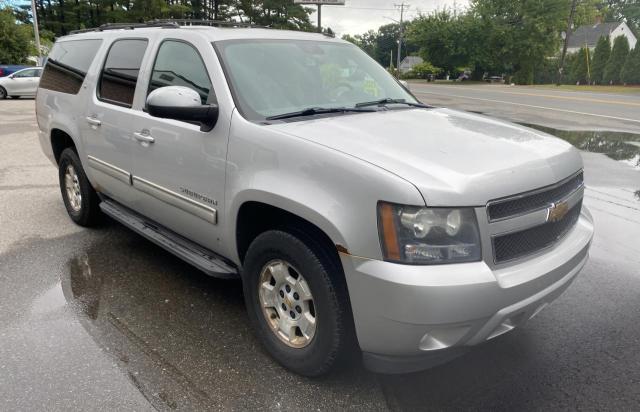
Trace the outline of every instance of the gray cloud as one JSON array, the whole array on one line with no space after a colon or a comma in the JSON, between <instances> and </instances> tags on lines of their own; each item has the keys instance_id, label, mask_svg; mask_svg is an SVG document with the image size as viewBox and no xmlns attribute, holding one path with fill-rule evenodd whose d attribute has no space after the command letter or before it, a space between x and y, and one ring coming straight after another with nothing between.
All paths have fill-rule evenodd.
<instances>
[{"instance_id":1,"label":"gray cloud","mask_svg":"<svg viewBox=\"0 0 640 412\"><path fill-rule=\"evenodd\" d=\"M359 34L392 22L389 18L399 20L400 16L400 11L393 6L397 4L401 4L402 0L346 0L346 6L322 6L322 23L324 27L330 27L338 34ZM410 7L404 16L409 19L414 18L420 13L427 13L439 9L456 7L461 10L467 6L469 0L404 0ZM315 11L311 18L313 22L318 21Z\"/></svg>"}]
</instances>

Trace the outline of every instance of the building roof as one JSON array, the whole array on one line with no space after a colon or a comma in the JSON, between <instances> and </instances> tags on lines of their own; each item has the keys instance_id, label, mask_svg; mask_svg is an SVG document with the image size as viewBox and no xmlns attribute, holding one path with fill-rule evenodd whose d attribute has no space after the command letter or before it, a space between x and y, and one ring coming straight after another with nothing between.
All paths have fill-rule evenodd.
<instances>
[{"instance_id":1,"label":"building roof","mask_svg":"<svg viewBox=\"0 0 640 412\"><path fill-rule=\"evenodd\" d=\"M619 22L610 22L608 23L598 23L594 25L587 25L578 27L575 31L571 33L568 43L568 48L577 48L584 47L585 41L589 47L594 47L601 36L608 38L611 32L617 28L623 23Z\"/></svg>"},{"instance_id":2,"label":"building roof","mask_svg":"<svg viewBox=\"0 0 640 412\"><path fill-rule=\"evenodd\" d=\"M400 66L403 67L412 67L416 65L417 64L423 63L423 59L421 57L417 56L406 56L401 62Z\"/></svg>"}]
</instances>

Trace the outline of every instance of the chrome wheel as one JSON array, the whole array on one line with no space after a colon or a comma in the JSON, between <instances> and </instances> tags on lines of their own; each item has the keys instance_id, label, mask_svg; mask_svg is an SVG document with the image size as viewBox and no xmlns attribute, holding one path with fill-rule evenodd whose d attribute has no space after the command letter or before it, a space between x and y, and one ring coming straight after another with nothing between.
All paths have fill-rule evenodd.
<instances>
[{"instance_id":1,"label":"chrome wheel","mask_svg":"<svg viewBox=\"0 0 640 412\"><path fill-rule=\"evenodd\" d=\"M280 340L290 347L297 348L302 348L310 344L316 333L316 312L310 287L299 271L283 260L273 260L266 264L261 271L258 288L259 294L259 299L265 319L272 330Z\"/></svg>"},{"instance_id":2,"label":"chrome wheel","mask_svg":"<svg viewBox=\"0 0 640 412\"><path fill-rule=\"evenodd\" d=\"M64 181L65 183L65 188L69 204L74 212L78 212L81 210L82 202L82 196L81 192L79 179L74 167L70 163L66 169Z\"/></svg>"}]
</instances>

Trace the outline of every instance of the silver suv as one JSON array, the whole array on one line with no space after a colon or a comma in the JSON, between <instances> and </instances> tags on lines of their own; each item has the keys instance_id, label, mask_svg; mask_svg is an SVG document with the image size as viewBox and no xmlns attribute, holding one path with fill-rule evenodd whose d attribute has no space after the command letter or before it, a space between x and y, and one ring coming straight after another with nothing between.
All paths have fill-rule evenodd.
<instances>
[{"instance_id":1,"label":"silver suv","mask_svg":"<svg viewBox=\"0 0 640 412\"><path fill-rule=\"evenodd\" d=\"M362 51L347 42L319 34L241 27L202 27L157 23L106 27L65 36L54 45L43 72L36 104L42 150L58 168L62 199L73 222L89 227L104 213L210 275L242 280L250 322L267 351L279 362L300 375L322 375L354 353L362 353L365 365L379 373L418 371L459 355L471 346L490 340L525 322L564 292L586 262L593 233L592 217L582 205L584 187L581 156L571 145L541 132L481 116L423 105L402 85Z\"/></svg>"}]
</instances>

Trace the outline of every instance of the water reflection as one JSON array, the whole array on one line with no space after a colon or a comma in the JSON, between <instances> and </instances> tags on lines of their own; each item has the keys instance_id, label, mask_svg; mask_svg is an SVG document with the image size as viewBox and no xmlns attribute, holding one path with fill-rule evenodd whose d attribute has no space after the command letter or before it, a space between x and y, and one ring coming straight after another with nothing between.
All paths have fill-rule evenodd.
<instances>
[{"instance_id":1,"label":"water reflection","mask_svg":"<svg viewBox=\"0 0 640 412\"><path fill-rule=\"evenodd\" d=\"M134 384L157 410L261 409L304 409L310 401L322 409L344 409L356 403L369 410L378 409L381 397L373 376L357 365L349 372L323 380L311 381L285 371L263 352L255 338L246 318L241 283L210 278L122 227L116 227L113 234L70 260L67 273L61 279L64 296L77 313L81 323L101 348L115 358Z\"/></svg>"},{"instance_id":2,"label":"water reflection","mask_svg":"<svg viewBox=\"0 0 640 412\"><path fill-rule=\"evenodd\" d=\"M583 151L605 154L612 159L623 162L637 168L640 168L640 134L604 131L573 131L561 130L539 125L529 124L522 124L525 126L546 132L567 141Z\"/></svg>"}]
</instances>

